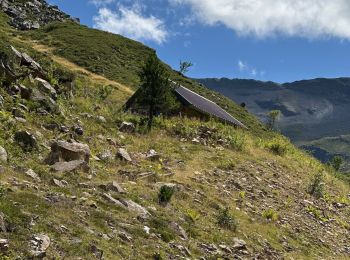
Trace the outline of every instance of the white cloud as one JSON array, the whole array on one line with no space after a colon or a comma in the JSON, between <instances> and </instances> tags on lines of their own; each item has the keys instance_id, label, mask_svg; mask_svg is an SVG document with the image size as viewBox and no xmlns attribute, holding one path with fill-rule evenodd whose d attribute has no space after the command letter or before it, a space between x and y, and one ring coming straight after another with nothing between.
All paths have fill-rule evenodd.
<instances>
[{"instance_id":1,"label":"white cloud","mask_svg":"<svg viewBox=\"0 0 350 260\"><path fill-rule=\"evenodd\" d=\"M98 13L98 15L93 18L95 28L114 33L123 35L136 40L140 40L153 41L160 44L166 41L168 34L163 21L153 16L146 17L142 15L140 6L134 6L130 9L120 6L118 11L114 12L107 8L101 8Z\"/></svg>"},{"instance_id":2,"label":"white cloud","mask_svg":"<svg viewBox=\"0 0 350 260\"><path fill-rule=\"evenodd\" d=\"M173 4L186 4L191 6L194 14L198 20L205 24L209 25L222 24L235 31L240 35L252 35L261 38L277 35L296 36L308 38L329 37L335 37L345 39L350 39L350 0L167 0Z\"/></svg>"},{"instance_id":3,"label":"white cloud","mask_svg":"<svg viewBox=\"0 0 350 260\"><path fill-rule=\"evenodd\" d=\"M239 72L243 73L248 74L254 78L258 76L262 77L266 74L265 73L264 71L260 71L256 68L248 64L248 63L241 60L238 60L237 64L239 71Z\"/></svg>"},{"instance_id":4,"label":"white cloud","mask_svg":"<svg viewBox=\"0 0 350 260\"><path fill-rule=\"evenodd\" d=\"M89 2L97 6L107 5L113 3L117 1L115 0L90 0Z\"/></svg>"},{"instance_id":5,"label":"white cloud","mask_svg":"<svg viewBox=\"0 0 350 260\"><path fill-rule=\"evenodd\" d=\"M241 72L245 71L248 67L249 66L242 61L240 59L238 62L238 67L240 72Z\"/></svg>"}]
</instances>

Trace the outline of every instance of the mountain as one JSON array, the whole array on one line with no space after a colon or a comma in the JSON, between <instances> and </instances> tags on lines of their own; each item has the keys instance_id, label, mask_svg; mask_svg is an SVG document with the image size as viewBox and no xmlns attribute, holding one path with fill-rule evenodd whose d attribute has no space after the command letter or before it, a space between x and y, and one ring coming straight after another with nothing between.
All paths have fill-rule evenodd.
<instances>
[{"instance_id":1,"label":"mountain","mask_svg":"<svg viewBox=\"0 0 350 260\"><path fill-rule=\"evenodd\" d=\"M18 30L12 22L13 16L0 12L0 222L0 259L286 259L347 259L350 253L349 242L350 187L344 176L295 147L286 137L268 130L253 115L228 98L185 77L167 66L171 79L217 103L246 125L250 130L239 129L213 120L206 122L180 116L156 118L151 132L147 131L143 116L123 112L122 106L132 95L139 85L138 74L144 61L154 50L142 44L120 36L88 28L70 19L55 19L35 30ZM3 1L15 9L26 7L26 12L34 12L37 5L43 3L42 13L52 8L43 1ZM30 16L23 21L39 22L35 16Z\"/></svg>"},{"instance_id":2,"label":"mountain","mask_svg":"<svg viewBox=\"0 0 350 260\"><path fill-rule=\"evenodd\" d=\"M266 121L268 112L272 110L281 110L281 116L278 122L278 129L295 143L306 148L310 148L315 147L324 151L324 153L316 153L316 156L323 161L327 161L332 156L338 154L347 159L349 156L350 147L345 139L339 140L339 137L350 133L350 116L348 112L350 108L350 78L326 79L321 78L310 80L306 80L283 84L278 84L271 82L264 82L251 80L229 79L224 78L220 79L203 79L197 80L211 89L219 92L239 103L245 103L247 109L263 121ZM329 142L333 138L338 138L338 143L342 143L344 147L338 150L333 146L325 145L325 142ZM328 152L329 156L325 156Z\"/></svg>"}]
</instances>

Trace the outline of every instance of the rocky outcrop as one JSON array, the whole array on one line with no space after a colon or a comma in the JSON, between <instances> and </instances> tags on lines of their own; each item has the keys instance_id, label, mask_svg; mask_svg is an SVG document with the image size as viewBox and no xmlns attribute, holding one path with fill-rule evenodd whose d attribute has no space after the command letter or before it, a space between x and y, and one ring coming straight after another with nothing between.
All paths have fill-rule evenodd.
<instances>
[{"instance_id":1,"label":"rocky outcrop","mask_svg":"<svg viewBox=\"0 0 350 260\"><path fill-rule=\"evenodd\" d=\"M40 27L52 22L59 21L73 21L79 23L79 19L70 17L69 15L59 10L58 6L51 6L44 0L19 1L11 0L0 0L0 10L7 14L10 18L10 25L20 30L26 30L39 29Z\"/></svg>"}]
</instances>

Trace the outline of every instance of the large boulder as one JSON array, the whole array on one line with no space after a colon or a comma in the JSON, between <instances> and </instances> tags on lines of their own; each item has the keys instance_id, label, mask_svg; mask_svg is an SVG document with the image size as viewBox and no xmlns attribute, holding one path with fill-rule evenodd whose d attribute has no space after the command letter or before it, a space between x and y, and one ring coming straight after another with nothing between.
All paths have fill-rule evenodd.
<instances>
[{"instance_id":1,"label":"large boulder","mask_svg":"<svg viewBox=\"0 0 350 260\"><path fill-rule=\"evenodd\" d=\"M80 143L74 142L68 142L60 140L59 141L55 141L51 146L51 152L48 158L47 159L47 163L51 165L52 165L58 162L59 162L82 161L86 163L89 163L90 155L91 155L90 150L88 145Z\"/></svg>"}]
</instances>

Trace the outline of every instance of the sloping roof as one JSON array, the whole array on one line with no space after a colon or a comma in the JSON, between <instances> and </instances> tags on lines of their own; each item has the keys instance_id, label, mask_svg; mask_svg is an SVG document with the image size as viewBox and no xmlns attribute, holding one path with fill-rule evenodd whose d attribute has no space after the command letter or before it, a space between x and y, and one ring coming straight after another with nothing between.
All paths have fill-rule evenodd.
<instances>
[{"instance_id":1,"label":"sloping roof","mask_svg":"<svg viewBox=\"0 0 350 260\"><path fill-rule=\"evenodd\" d=\"M177 86L179 87L175 88L175 92L185 100L188 104L193 106L198 110L207 114L211 115L220 119L226 122L228 122L240 127L244 128L248 128L246 126L232 116L218 105L212 101L211 101L200 95L182 86Z\"/></svg>"}]
</instances>

